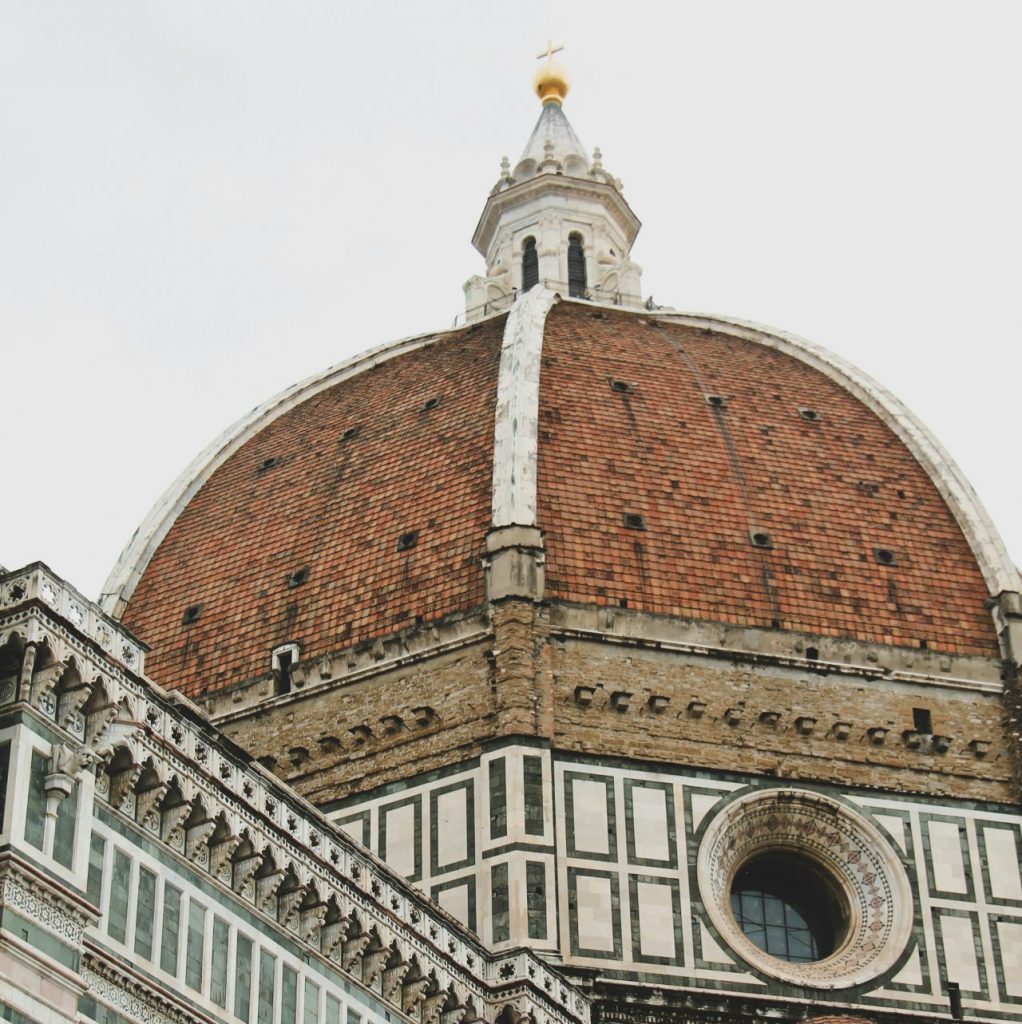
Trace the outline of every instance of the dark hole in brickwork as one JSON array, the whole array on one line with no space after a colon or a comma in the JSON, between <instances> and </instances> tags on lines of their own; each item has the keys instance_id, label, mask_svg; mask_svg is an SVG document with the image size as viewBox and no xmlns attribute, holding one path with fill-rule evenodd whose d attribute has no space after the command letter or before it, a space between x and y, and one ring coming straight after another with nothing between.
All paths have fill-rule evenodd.
<instances>
[{"instance_id":1,"label":"dark hole in brickwork","mask_svg":"<svg viewBox=\"0 0 1022 1024\"><path fill-rule=\"evenodd\" d=\"M416 546L418 539L418 531L408 531L400 535L397 542L397 551L406 551Z\"/></svg>"},{"instance_id":2,"label":"dark hole in brickwork","mask_svg":"<svg viewBox=\"0 0 1022 1024\"><path fill-rule=\"evenodd\" d=\"M750 533L750 538L754 546L765 549L773 548L771 536L766 531L758 530L752 530Z\"/></svg>"},{"instance_id":3,"label":"dark hole in brickwork","mask_svg":"<svg viewBox=\"0 0 1022 1024\"><path fill-rule=\"evenodd\" d=\"M262 461L258 467L257 472L262 473L279 465L281 460L277 457L268 457Z\"/></svg>"},{"instance_id":4,"label":"dark hole in brickwork","mask_svg":"<svg viewBox=\"0 0 1022 1024\"><path fill-rule=\"evenodd\" d=\"M892 566L896 564L896 556L892 550L884 548L874 548L874 555L877 563L886 566Z\"/></svg>"},{"instance_id":5,"label":"dark hole in brickwork","mask_svg":"<svg viewBox=\"0 0 1022 1024\"><path fill-rule=\"evenodd\" d=\"M600 320L606 320L606 314L601 311L594 311L589 314L593 319Z\"/></svg>"},{"instance_id":6,"label":"dark hole in brickwork","mask_svg":"<svg viewBox=\"0 0 1022 1024\"><path fill-rule=\"evenodd\" d=\"M341 440L346 442L355 438L359 434L360 427L356 425L348 428L341 434Z\"/></svg>"},{"instance_id":7,"label":"dark hole in brickwork","mask_svg":"<svg viewBox=\"0 0 1022 1024\"><path fill-rule=\"evenodd\" d=\"M292 572L287 579L287 584L289 588L295 588L307 582L309 577L309 568L306 566Z\"/></svg>"},{"instance_id":8,"label":"dark hole in brickwork","mask_svg":"<svg viewBox=\"0 0 1022 1024\"><path fill-rule=\"evenodd\" d=\"M923 650L928 650L928 641L925 639L919 639L919 648Z\"/></svg>"},{"instance_id":9,"label":"dark hole in brickwork","mask_svg":"<svg viewBox=\"0 0 1022 1024\"><path fill-rule=\"evenodd\" d=\"M184 625L189 625L197 621L200 617L202 606L201 604L192 604L185 608L182 621Z\"/></svg>"},{"instance_id":10,"label":"dark hole in brickwork","mask_svg":"<svg viewBox=\"0 0 1022 1024\"><path fill-rule=\"evenodd\" d=\"M645 529L644 519L641 514L627 512L623 514L623 524L627 529L641 530Z\"/></svg>"},{"instance_id":11,"label":"dark hole in brickwork","mask_svg":"<svg viewBox=\"0 0 1022 1024\"><path fill-rule=\"evenodd\" d=\"M805 656L807 660L817 660L819 656L818 648L812 647L807 647L805 651Z\"/></svg>"},{"instance_id":12,"label":"dark hole in brickwork","mask_svg":"<svg viewBox=\"0 0 1022 1024\"><path fill-rule=\"evenodd\" d=\"M897 493L897 497L900 499L904 499L906 495L905 496L905 491L902 489L898 489L896 493Z\"/></svg>"},{"instance_id":13,"label":"dark hole in brickwork","mask_svg":"<svg viewBox=\"0 0 1022 1024\"><path fill-rule=\"evenodd\" d=\"M614 379L610 381L610 386L613 391L617 393L626 393L631 394L634 390L634 386L628 382L618 379Z\"/></svg>"},{"instance_id":14,"label":"dark hole in brickwork","mask_svg":"<svg viewBox=\"0 0 1022 1024\"><path fill-rule=\"evenodd\" d=\"M435 409L440 404L441 396L434 396L427 400L423 405L423 411L429 411Z\"/></svg>"},{"instance_id":15,"label":"dark hole in brickwork","mask_svg":"<svg viewBox=\"0 0 1022 1024\"><path fill-rule=\"evenodd\" d=\"M812 422L818 420L819 416L818 412L811 408L805 407L801 407L797 410L802 419Z\"/></svg>"},{"instance_id":16,"label":"dark hole in brickwork","mask_svg":"<svg viewBox=\"0 0 1022 1024\"><path fill-rule=\"evenodd\" d=\"M933 731L932 722L932 715L930 710L925 708L913 708L913 724L916 731L922 734L931 735Z\"/></svg>"},{"instance_id":17,"label":"dark hole in brickwork","mask_svg":"<svg viewBox=\"0 0 1022 1024\"><path fill-rule=\"evenodd\" d=\"M291 669L293 662L293 653L290 651L282 651L277 656L277 665L275 674L276 690L277 694L285 694L290 693L292 688L291 673Z\"/></svg>"},{"instance_id":18,"label":"dark hole in brickwork","mask_svg":"<svg viewBox=\"0 0 1022 1024\"><path fill-rule=\"evenodd\" d=\"M726 405L724 397L719 395L710 394L705 396L708 404L714 408L723 409Z\"/></svg>"},{"instance_id":19,"label":"dark hole in brickwork","mask_svg":"<svg viewBox=\"0 0 1022 1024\"><path fill-rule=\"evenodd\" d=\"M628 600L625 598L619 598L619 607L623 609L628 609Z\"/></svg>"}]
</instances>

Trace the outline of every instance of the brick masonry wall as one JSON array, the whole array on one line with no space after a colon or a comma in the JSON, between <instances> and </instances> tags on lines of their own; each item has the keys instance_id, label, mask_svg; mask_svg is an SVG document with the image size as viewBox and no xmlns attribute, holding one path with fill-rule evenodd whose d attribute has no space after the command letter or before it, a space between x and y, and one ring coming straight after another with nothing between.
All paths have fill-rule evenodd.
<instances>
[{"instance_id":1,"label":"brick masonry wall","mask_svg":"<svg viewBox=\"0 0 1022 1024\"><path fill-rule=\"evenodd\" d=\"M1004 729L1004 707L998 695L846 677L819 675L717 659L637 650L570 640L552 647L549 659L555 715L554 747L593 754L619 755L691 766L960 798L1013 802L1016 794ZM929 709L935 734L951 738L949 748L941 754L925 736L917 747L908 746L902 733L913 730L913 708ZM990 743L982 759L969 744L974 740ZM576 688L591 690L591 704L578 703ZM882 743L873 742L869 729L887 729ZM650 702L655 697L668 699L662 711L653 711Z\"/></svg>"},{"instance_id":2,"label":"brick masonry wall","mask_svg":"<svg viewBox=\"0 0 1022 1024\"><path fill-rule=\"evenodd\" d=\"M494 701L488 648L481 644L464 651L439 657L405 670L388 672L270 707L224 725L225 733L256 757L273 757L272 769L300 793L317 804L329 804L357 792L422 773L477 755L483 742L495 735Z\"/></svg>"}]
</instances>

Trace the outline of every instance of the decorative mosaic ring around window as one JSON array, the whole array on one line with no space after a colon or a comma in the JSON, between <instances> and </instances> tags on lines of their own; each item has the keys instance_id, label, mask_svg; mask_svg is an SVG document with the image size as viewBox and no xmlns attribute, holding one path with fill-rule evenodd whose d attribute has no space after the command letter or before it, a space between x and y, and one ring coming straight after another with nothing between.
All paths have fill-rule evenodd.
<instances>
[{"instance_id":1,"label":"decorative mosaic ring around window","mask_svg":"<svg viewBox=\"0 0 1022 1024\"><path fill-rule=\"evenodd\" d=\"M721 936L748 963L764 973L799 986L829 989L852 987L875 978L894 966L910 937L914 906L908 877L896 852L875 826L843 804L817 794L793 789L773 789L746 795L725 806L707 828L700 845L697 864L698 882L705 908ZM732 911L732 893L738 872L763 862L791 866L791 876L827 888L833 903L834 948L820 959L809 962L792 962L766 952L750 939Z\"/></svg>"}]
</instances>

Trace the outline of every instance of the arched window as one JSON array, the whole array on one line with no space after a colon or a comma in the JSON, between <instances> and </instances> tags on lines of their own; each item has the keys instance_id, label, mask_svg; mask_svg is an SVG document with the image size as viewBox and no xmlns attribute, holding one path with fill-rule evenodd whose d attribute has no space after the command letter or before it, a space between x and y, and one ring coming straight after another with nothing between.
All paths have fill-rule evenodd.
<instances>
[{"instance_id":1,"label":"arched window","mask_svg":"<svg viewBox=\"0 0 1022 1024\"><path fill-rule=\"evenodd\" d=\"M538 283L538 258L536 250L536 239L530 236L526 238L523 244L522 271L522 292L527 291Z\"/></svg>"},{"instance_id":2,"label":"arched window","mask_svg":"<svg viewBox=\"0 0 1022 1024\"><path fill-rule=\"evenodd\" d=\"M577 233L572 233L569 237L568 260L568 273L569 295L573 297L586 297L586 268L582 237Z\"/></svg>"}]
</instances>

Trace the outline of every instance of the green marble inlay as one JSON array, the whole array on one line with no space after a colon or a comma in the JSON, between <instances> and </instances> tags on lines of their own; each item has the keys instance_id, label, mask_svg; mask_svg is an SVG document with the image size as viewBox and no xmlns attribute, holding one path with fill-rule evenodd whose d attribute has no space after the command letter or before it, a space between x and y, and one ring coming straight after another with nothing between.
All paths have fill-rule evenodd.
<instances>
[{"instance_id":1,"label":"green marble inlay","mask_svg":"<svg viewBox=\"0 0 1022 1024\"><path fill-rule=\"evenodd\" d=\"M275 982L276 960L269 952L261 949L258 987L257 1024L275 1024L273 1017Z\"/></svg>"},{"instance_id":2,"label":"green marble inlay","mask_svg":"<svg viewBox=\"0 0 1022 1024\"><path fill-rule=\"evenodd\" d=\"M227 990L229 939L229 924L219 917L214 916L212 934L212 946L210 960L210 983L209 998L216 1005L226 1009L227 1001Z\"/></svg>"},{"instance_id":3,"label":"green marble inlay","mask_svg":"<svg viewBox=\"0 0 1022 1024\"><path fill-rule=\"evenodd\" d=\"M40 751L32 750L26 807L25 840L39 850L43 850L46 801L44 783L46 771L46 758Z\"/></svg>"},{"instance_id":4,"label":"green marble inlay","mask_svg":"<svg viewBox=\"0 0 1022 1024\"><path fill-rule=\"evenodd\" d=\"M113 870L109 904L107 932L112 939L123 944L126 938L128 900L131 887L131 860L122 850L114 849Z\"/></svg>"},{"instance_id":5,"label":"green marble inlay","mask_svg":"<svg viewBox=\"0 0 1022 1024\"><path fill-rule=\"evenodd\" d=\"M345 1024L341 1019L341 1003L337 996L328 994L327 997L327 1019L324 1024Z\"/></svg>"},{"instance_id":6,"label":"green marble inlay","mask_svg":"<svg viewBox=\"0 0 1022 1024\"><path fill-rule=\"evenodd\" d=\"M153 873L146 869L140 867L137 894L135 936L135 953L145 959L151 961L153 954L156 890L157 879Z\"/></svg>"},{"instance_id":7,"label":"green marble inlay","mask_svg":"<svg viewBox=\"0 0 1022 1024\"><path fill-rule=\"evenodd\" d=\"M508 941L510 937L509 928L509 900L508 867L507 862L493 865L491 872L491 919L492 939L494 943Z\"/></svg>"},{"instance_id":8,"label":"green marble inlay","mask_svg":"<svg viewBox=\"0 0 1022 1024\"><path fill-rule=\"evenodd\" d=\"M180 928L180 918L181 890L167 882L164 888L160 965L162 970L171 975L176 977L178 969L178 952Z\"/></svg>"},{"instance_id":9,"label":"green marble inlay","mask_svg":"<svg viewBox=\"0 0 1022 1024\"><path fill-rule=\"evenodd\" d=\"M544 862L526 861L526 868L528 935L530 939L546 940L547 936L546 870Z\"/></svg>"},{"instance_id":10,"label":"green marble inlay","mask_svg":"<svg viewBox=\"0 0 1022 1024\"><path fill-rule=\"evenodd\" d=\"M490 833L491 840L507 836L507 801L506 760L503 756L489 762L489 799Z\"/></svg>"},{"instance_id":11,"label":"green marble inlay","mask_svg":"<svg viewBox=\"0 0 1022 1024\"><path fill-rule=\"evenodd\" d=\"M79 785L75 782L70 793L58 804L56 821L54 833L53 856L56 861L64 867L70 869L72 864L79 792Z\"/></svg>"},{"instance_id":12,"label":"green marble inlay","mask_svg":"<svg viewBox=\"0 0 1022 1024\"><path fill-rule=\"evenodd\" d=\"M234 1016L246 1022L250 1019L252 977L252 964L253 944L251 940L238 933L236 944L235 983Z\"/></svg>"},{"instance_id":13,"label":"green marble inlay","mask_svg":"<svg viewBox=\"0 0 1022 1024\"><path fill-rule=\"evenodd\" d=\"M282 972L281 1010L280 1017L281 1024L296 1024L297 1014L297 973L291 968L284 964Z\"/></svg>"},{"instance_id":14,"label":"green marble inlay","mask_svg":"<svg viewBox=\"0 0 1022 1024\"><path fill-rule=\"evenodd\" d=\"M303 1024L318 1024L319 1020L319 1003L320 991L318 986L310 980L306 978L304 989L304 1001Z\"/></svg>"},{"instance_id":15,"label":"green marble inlay","mask_svg":"<svg viewBox=\"0 0 1022 1024\"><path fill-rule=\"evenodd\" d=\"M6 794L10 772L9 768L11 743L8 741L0 743L0 832L4 831L6 827L5 811L6 807Z\"/></svg>"},{"instance_id":16,"label":"green marble inlay","mask_svg":"<svg viewBox=\"0 0 1022 1024\"><path fill-rule=\"evenodd\" d=\"M84 995L79 998L78 1010L80 1014L94 1021L98 1024L132 1024L128 1020L111 1009L97 1002L93 996ZM28 1024L34 1024L26 1018L19 1014L13 1018L3 1018L12 1020L13 1022L24 1021Z\"/></svg>"},{"instance_id":17,"label":"green marble inlay","mask_svg":"<svg viewBox=\"0 0 1022 1024\"><path fill-rule=\"evenodd\" d=\"M326 1015L325 1024L343 1024L341 1017L341 1005L338 999L332 995L327 994L325 1002L326 1010Z\"/></svg>"},{"instance_id":18,"label":"green marble inlay","mask_svg":"<svg viewBox=\"0 0 1022 1024\"><path fill-rule=\"evenodd\" d=\"M189 899L185 970L185 980L187 985L198 992L202 992L203 976L205 959L204 952L205 923L206 909L193 899Z\"/></svg>"},{"instance_id":19,"label":"green marble inlay","mask_svg":"<svg viewBox=\"0 0 1022 1024\"><path fill-rule=\"evenodd\" d=\"M79 969L79 954L77 950L68 945L48 931L41 928L31 921L7 907L0 907L0 931L6 931L32 946L57 962L74 971Z\"/></svg>"},{"instance_id":20,"label":"green marble inlay","mask_svg":"<svg viewBox=\"0 0 1022 1024\"><path fill-rule=\"evenodd\" d=\"M525 810L525 832L529 835L543 835L544 831L543 798L543 770L541 757L532 755L524 755L523 760L524 792Z\"/></svg>"},{"instance_id":21,"label":"green marble inlay","mask_svg":"<svg viewBox=\"0 0 1022 1024\"><path fill-rule=\"evenodd\" d=\"M102 892L103 872L106 844L105 840L94 832L91 837L87 881L86 897L92 905L99 909Z\"/></svg>"}]
</instances>

